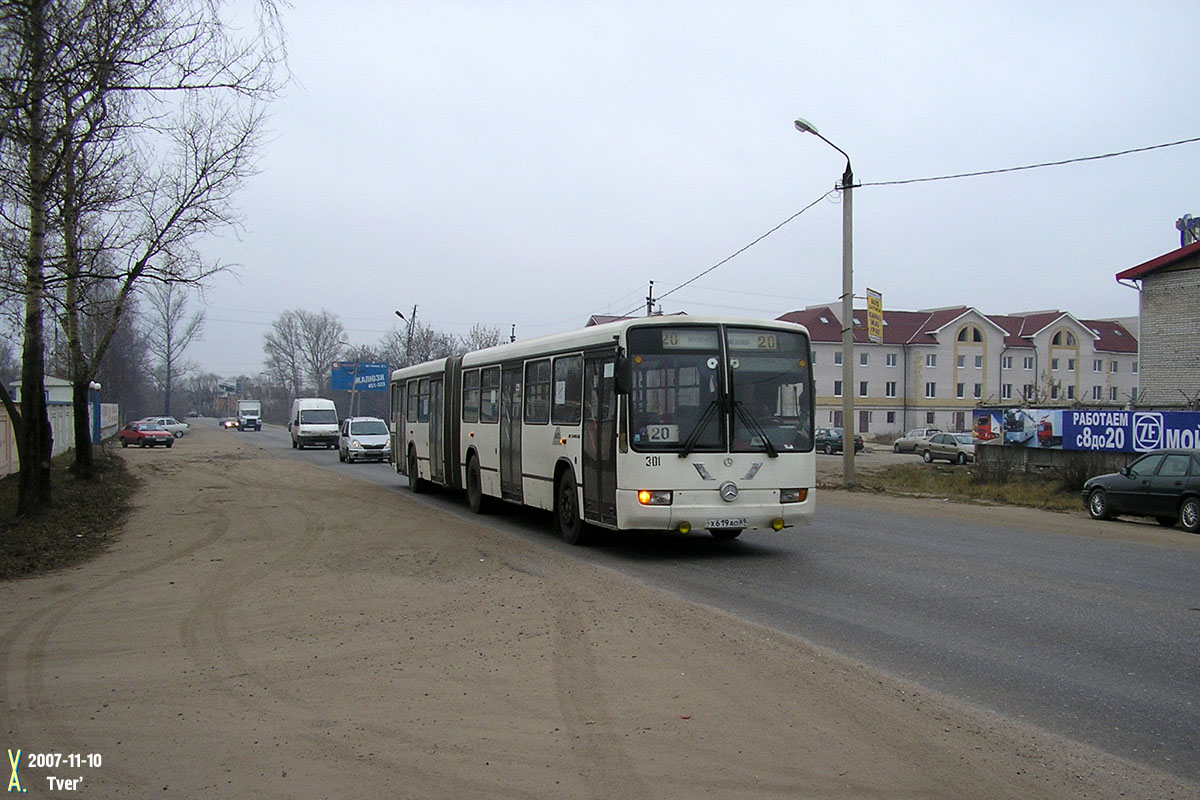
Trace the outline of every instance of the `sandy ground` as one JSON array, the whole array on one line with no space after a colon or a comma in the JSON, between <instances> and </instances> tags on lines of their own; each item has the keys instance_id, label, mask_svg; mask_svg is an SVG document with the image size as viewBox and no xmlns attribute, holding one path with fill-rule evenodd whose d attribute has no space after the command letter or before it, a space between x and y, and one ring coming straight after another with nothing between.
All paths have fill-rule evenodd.
<instances>
[{"instance_id":1,"label":"sandy ground","mask_svg":"<svg viewBox=\"0 0 1200 800\"><path fill-rule=\"evenodd\" d=\"M109 551L77 569L0 585L5 747L25 751L17 775L29 797L488 798L1109 798L1197 797L1199 788L957 704L825 651L472 523L446 518L399 493L267 454L227 432L199 430L170 449L122 452L143 483L137 510ZM29 753L100 754L103 764L38 768L26 764ZM82 778L74 791L52 790L51 778Z\"/></svg>"}]
</instances>

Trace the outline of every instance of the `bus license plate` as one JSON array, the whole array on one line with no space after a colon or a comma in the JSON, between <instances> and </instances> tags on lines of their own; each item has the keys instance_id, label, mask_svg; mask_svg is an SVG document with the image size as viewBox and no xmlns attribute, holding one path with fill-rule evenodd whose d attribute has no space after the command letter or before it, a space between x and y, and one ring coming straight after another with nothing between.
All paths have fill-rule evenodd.
<instances>
[{"instance_id":1,"label":"bus license plate","mask_svg":"<svg viewBox=\"0 0 1200 800\"><path fill-rule=\"evenodd\" d=\"M710 530L731 529L743 529L748 527L748 518L722 518L718 519L707 519L706 528Z\"/></svg>"}]
</instances>

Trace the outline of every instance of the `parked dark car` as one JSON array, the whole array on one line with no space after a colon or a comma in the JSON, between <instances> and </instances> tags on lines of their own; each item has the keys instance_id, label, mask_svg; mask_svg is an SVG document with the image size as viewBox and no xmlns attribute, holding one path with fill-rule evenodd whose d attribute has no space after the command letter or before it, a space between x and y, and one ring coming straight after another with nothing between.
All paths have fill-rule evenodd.
<instances>
[{"instance_id":1,"label":"parked dark car","mask_svg":"<svg viewBox=\"0 0 1200 800\"><path fill-rule=\"evenodd\" d=\"M816 450L828 454L839 453L843 452L843 441L844 433L842 428L818 428L815 433L814 446ZM862 437L855 434L854 453L861 452L864 448Z\"/></svg>"},{"instance_id":2,"label":"parked dark car","mask_svg":"<svg viewBox=\"0 0 1200 800\"><path fill-rule=\"evenodd\" d=\"M1172 449L1150 452L1134 461L1119 472L1092 477L1086 482L1082 491L1082 498L1090 516L1095 519L1111 519L1121 514L1152 517L1165 526L1179 525L1188 532L1200 533L1200 450Z\"/></svg>"},{"instance_id":3,"label":"parked dark car","mask_svg":"<svg viewBox=\"0 0 1200 800\"><path fill-rule=\"evenodd\" d=\"M138 421L129 423L117 432L123 448L132 444L142 447L162 445L168 448L172 447L175 438L173 434L157 423Z\"/></svg>"}]
</instances>

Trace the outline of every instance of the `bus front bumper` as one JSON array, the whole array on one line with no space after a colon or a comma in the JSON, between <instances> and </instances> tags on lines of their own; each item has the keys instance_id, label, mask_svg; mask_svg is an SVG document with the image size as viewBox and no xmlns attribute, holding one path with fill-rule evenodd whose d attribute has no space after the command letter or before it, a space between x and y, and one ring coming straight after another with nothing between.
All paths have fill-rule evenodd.
<instances>
[{"instance_id":1,"label":"bus front bumper","mask_svg":"<svg viewBox=\"0 0 1200 800\"><path fill-rule=\"evenodd\" d=\"M654 530L678 530L682 532L704 530L778 529L810 524L815 506L815 491L810 487L803 502L780 503L779 490L744 490L731 502L724 502L715 488L710 490L674 490L670 505L642 505L638 499L638 490L617 490L618 519L622 528Z\"/></svg>"}]
</instances>

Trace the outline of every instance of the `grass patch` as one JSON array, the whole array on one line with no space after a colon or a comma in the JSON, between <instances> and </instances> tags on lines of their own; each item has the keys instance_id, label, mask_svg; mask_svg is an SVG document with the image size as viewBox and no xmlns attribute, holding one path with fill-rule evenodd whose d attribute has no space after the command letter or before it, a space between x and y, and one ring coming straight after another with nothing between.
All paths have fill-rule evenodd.
<instances>
[{"instance_id":1,"label":"grass patch","mask_svg":"<svg viewBox=\"0 0 1200 800\"><path fill-rule=\"evenodd\" d=\"M1009 473L1001 480L987 479L973 466L932 465L922 464L892 466L860 477L859 484L863 489L904 495L944 497L959 501L1009 505L1059 511L1078 510L1081 503L1078 492L1064 491L1061 482L1043 475L1018 473Z\"/></svg>"},{"instance_id":2,"label":"grass patch","mask_svg":"<svg viewBox=\"0 0 1200 800\"><path fill-rule=\"evenodd\" d=\"M52 506L26 518L16 517L18 477L15 473L0 479L0 579L9 579L56 569L79 562L97 553L118 530L129 510L131 497L138 480L129 473L123 460L102 447L95 449L95 474L92 480L78 480L68 471L75 457L72 451L53 458L51 470Z\"/></svg>"}]
</instances>

